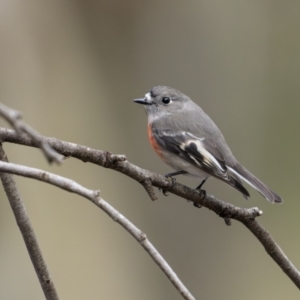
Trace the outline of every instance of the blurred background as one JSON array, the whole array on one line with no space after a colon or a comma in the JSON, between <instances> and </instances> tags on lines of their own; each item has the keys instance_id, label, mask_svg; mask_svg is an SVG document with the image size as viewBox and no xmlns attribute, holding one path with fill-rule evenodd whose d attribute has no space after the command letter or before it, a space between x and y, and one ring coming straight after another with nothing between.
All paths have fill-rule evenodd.
<instances>
[{"instance_id":1,"label":"blurred background","mask_svg":"<svg viewBox=\"0 0 300 300\"><path fill-rule=\"evenodd\" d=\"M76 0L31 1L12 0L0 2L0 101L22 112L26 121L44 135L124 155L133 163L162 175L172 170L161 162L149 145L146 134L146 117L143 107L133 103L132 99L141 97L154 85L169 85L187 94L205 110L221 129L235 155L240 162L284 198L284 205L272 205L249 187L251 197L248 202L237 192L213 178L204 185L207 192L233 204L244 207L257 206L265 212L259 221L272 235L295 265L300 268L299 178L300 40L300 2L296 1L134 1ZM10 161L47 170L71 178L91 189L100 189L102 197L128 218L145 233L197 299L298 299L298 290L266 253L263 248L247 229L235 221L231 227L226 227L223 220L204 208L197 209L190 203L173 195L166 197L157 191L159 200L153 203L139 184L116 172L72 159L67 159L62 166L49 166L40 151L22 146L5 144L5 149ZM152 260L133 238L105 214L86 200L43 183L23 178L16 179L53 279L61 299L182 299L179 294ZM1 189L0 216L0 299L43 299L43 294L6 198ZM178 176L179 181L194 188L199 182Z\"/></svg>"}]
</instances>

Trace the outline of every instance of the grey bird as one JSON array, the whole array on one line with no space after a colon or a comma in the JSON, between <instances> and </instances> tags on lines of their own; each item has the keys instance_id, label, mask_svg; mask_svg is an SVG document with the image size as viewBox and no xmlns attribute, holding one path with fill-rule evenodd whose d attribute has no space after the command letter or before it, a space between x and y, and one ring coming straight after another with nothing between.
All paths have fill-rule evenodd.
<instances>
[{"instance_id":1,"label":"grey bird","mask_svg":"<svg viewBox=\"0 0 300 300\"><path fill-rule=\"evenodd\" d=\"M148 134L149 140L153 148L162 160L176 171L165 175L170 177L181 174L189 175L200 179L200 184L196 189L200 189L208 177L212 176L223 181L243 194L246 198L251 196L243 185L244 181L255 189L268 200L273 203L282 203L282 198L274 192L258 179L239 163L233 155L222 134L216 125L204 111L186 95L175 89L165 86L156 86L147 93L144 98L135 99L134 102L144 105L148 118Z\"/></svg>"}]
</instances>

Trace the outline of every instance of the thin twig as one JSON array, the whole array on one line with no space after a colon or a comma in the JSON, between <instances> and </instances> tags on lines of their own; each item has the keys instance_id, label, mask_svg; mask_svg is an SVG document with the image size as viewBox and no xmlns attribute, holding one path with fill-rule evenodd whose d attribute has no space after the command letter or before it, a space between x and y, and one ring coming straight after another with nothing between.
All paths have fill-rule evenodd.
<instances>
[{"instance_id":1,"label":"thin twig","mask_svg":"<svg viewBox=\"0 0 300 300\"><path fill-rule=\"evenodd\" d=\"M280 267L300 290L300 274L296 267L292 263L285 254L266 229L265 229L255 220L242 220L241 222L251 231L262 244L267 252Z\"/></svg>"},{"instance_id":2,"label":"thin twig","mask_svg":"<svg viewBox=\"0 0 300 300\"><path fill-rule=\"evenodd\" d=\"M27 124L22 121L22 116L20 112L10 108L1 103L0 104L0 115L16 130L19 135L23 135L26 134L30 136L35 143L37 147L41 149L46 157L49 163L55 162L57 163L61 163L63 158L60 154L51 147L49 145L42 137L37 131Z\"/></svg>"},{"instance_id":3,"label":"thin twig","mask_svg":"<svg viewBox=\"0 0 300 300\"><path fill-rule=\"evenodd\" d=\"M90 190L84 187L72 180L41 170L24 166L0 161L0 171L35 179L54 185L68 191L85 197L109 215L112 219L118 223L134 237L148 253L169 279L185 300L196 300L193 296L180 280L176 274L169 265L155 248L144 233L108 203L100 197L100 191Z\"/></svg>"},{"instance_id":4,"label":"thin twig","mask_svg":"<svg viewBox=\"0 0 300 300\"><path fill-rule=\"evenodd\" d=\"M45 296L49 300L58 300L59 298L43 257L40 248L38 244L37 239L32 226L29 219L23 202L20 195L13 175L6 173L0 173L0 177L5 191L16 219L18 225L26 245L29 254ZM7 158L3 150L2 146L0 146L0 157L1 163L7 164Z\"/></svg>"},{"instance_id":5,"label":"thin twig","mask_svg":"<svg viewBox=\"0 0 300 300\"><path fill-rule=\"evenodd\" d=\"M115 155L108 152L89 148L84 146L66 142L53 138L48 138L44 137L44 140L48 142L55 150L65 156L69 156L88 162L115 170L128 176L142 184L146 180L150 180L153 186L163 189L167 187L168 191L181 197L190 200L203 206L213 211L219 216L226 220L233 219L240 221L255 235L271 257L295 284L300 290L300 274L297 269L287 257L265 229L257 222L253 220L262 214L262 211L257 208L252 208L248 209L237 207L221 200L211 195L207 195L203 198L197 191L181 184L177 182L170 188L170 182L163 176L141 168L133 164L126 160L124 155ZM0 141L14 143L29 146L36 147L33 140L29 137L22 137L12 130L0 128Z\"/></svg>"},{"instance_id":6,"label":"thin twig","mask_svg":"<svg viewBox=\"0 0 300 300\"><path fill-rule=\"evenodd\" d=\"M154 201L158 199L155 193L152 183L150 179L146 179L142 182L141 183L143 187L144 187L150 198L150 199Z\"/></svg>"}]
</instances>

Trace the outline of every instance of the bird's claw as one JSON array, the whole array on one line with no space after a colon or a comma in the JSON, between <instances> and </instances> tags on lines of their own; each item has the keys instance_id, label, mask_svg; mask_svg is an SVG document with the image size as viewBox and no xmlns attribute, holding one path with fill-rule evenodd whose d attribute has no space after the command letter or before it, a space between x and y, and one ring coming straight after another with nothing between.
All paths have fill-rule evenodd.
<instances>
[{"instance_id":1,"label":"bird's claw","mask_svg":"<svg viewBox=\"0 0 300 300\"><path fill-rule=\"evenodd\" d=\"M200 189L199 191L198 189L201 199L201 200L205 199L207 195L206 192L206 190L204 190Z\"/></svg>"},{"instance_id":2,"label":"bird's claw","mask_svg":"<svg viewBox=\"0 0 300 300\"><path fill-rule=\"evenodd\" d=\"M167 188L163 188L162 191L164 195L164 196L168 196L168 190L172 188L175 184L176 182L176 178L170 176L166 176L166 177L169 181L170 182Z\"/></svg>"},{"instance_id":3,"label":"bird's claw","mask_svg":"<svg viewBox=\"0 0 300 300\"><path fill-rule=\"evenodd\" d=\"M201 189L196 189L199 193L200 194L200 198L201 200L205 199L206 195L206 191ZM203 207L202 206L201 204L195 202L193 203L194 207L199 208Z\"/></svg>"}]
</instances>

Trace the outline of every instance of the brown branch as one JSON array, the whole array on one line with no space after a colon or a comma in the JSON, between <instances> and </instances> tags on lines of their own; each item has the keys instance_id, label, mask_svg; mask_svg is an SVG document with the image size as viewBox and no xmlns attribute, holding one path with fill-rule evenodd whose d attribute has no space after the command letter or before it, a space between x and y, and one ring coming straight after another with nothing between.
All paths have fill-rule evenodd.
<instances>
[{"instance_id":1,"label":"brown branch","mask_svg":"<svg viewBox=\"0 0 300 300\"><path fill-rule=\"evenodd\" d=\"M150 198L150 199L154 201L158 199L156 195L152 184L151 179L145 179L145 180L141 182L142 186L144 187Z\"/></svg>"},{"instance_id":2,"label":"brown branch","mask_svg":"<svg viewBox=\"0 0 300 300\"><path fill-rule=\"evenodd\" d=\"M55 150L51 148L47 142L37 131L27 124L21 120L22 116L20 112L10 108L1 103L0 104L0 115L16 130L19 135L27 135L31 137L36 146L42 150L47 159L49 163L55 162L60 164L62 161L62 156L58 154Z\"/></svg>"},{"instance_id":3,"label":"brown branch","mask_svg":"<svg viewBox=\"0 0 300 300\"><path fill-rule=\"evenodd\" d=\"M300 275L299 271L288 258L266 229L265 229L255 220L240 220L256 237L261 243L264 247L266 251L273 259L286 274L294 283L300 290Z\"/></svg>"},{"instance_id":4,"label":"brown branch","mask_svg":"<svg viewBox=\"0 0 300 300\"><path fill-rule=\"evenodd\" d=\"M23 202L20 195L14 178L11 174L5 173L0 173L0 178L5 191L16 219L18 225L24 240L30 257L34 267L45 296L49 300L55 300L59 299L59 298L54 285L38 244L37 239L32 226L29 219ZM3 149L0 145L0 159L2 164L8 161Z\"/></svg>"},{"instance_id":5,"label":"brown branch","mask_svg":"<svg viewBox=\"0 0 300 300\"><path fill-rule=\"evenodd\" d=\"M108 203L100 197L100 192L98 191L90 190L84 187L72 180L41 170L20 165L0 161L0 171L35 179L51 184L70 192L75 193L89 200L109 215L113 220L117 222L135 238L139 243L148 253L169 279L185 300L196 300L180 280L176 274L152 244L144 233ZM1 173L7 176L12 176L7 174ZM48 298L52 300L57 298Z\"/></svg>"},{"instance_id":6,"label":"brown branch","mask_svg":"<svg viewBox=\"0 0 300 300\"><path fill-rule=\"evenodd\" d=\"M257 238L272 258L294 283L300 290L300 273L272 238L270 234L254 219L263 213L257 208L252 208L248 209L237 207L218 199L211 195L206 195L203 199L198 191L187 187L177 182L174 186L170 187L170 182L163 176L141 168L127 161L124 155L115 155L108 152L89 148L84 146L58 140L54 138L49 138L43 137L46 142L58 152L65 156L69 156L88 162L118 171L145 185L145 181L161 189L167 188L169 192L199 204L213 211L225 220L228 225L231 223L227 220L234 219L239 221L247 227ZM14 143L29 146L36 147L34 141L29 137L19 136L15 131L2 128L0 128L0 141Z\"/></svg>"},{"instance_id":7,"label":"brown branch","mask_svg":"<svg viewBox=\"0 0 300 300\"><path fill-rule=\"evenodd\" d=\"M173 185L166 177L141 168L129 162L124 155L116 155L109 152L94 149L84 146L59 140L54 138L48 138L44 137L44 140L48 142L51 147L61 154L67 157L73 157L83 161L84 162L88 162L107 168L113 169L126 175L137 181L144 186L146 181L148 188L152 185L161 189L166 189L172 193L201 205L213 211L218 215L225 219L228 218L235 219L240 221L244 219L253 219L263 213L258 208L246 209L234 206L228 203L218 199L211 195L207 195L204 197L197 191L181 184L177 182ZM30 137L19 136L15 131L7 129L0 128L0 142L7 142L34 147L36 146Z\"/></svg>"}]
</instances>

